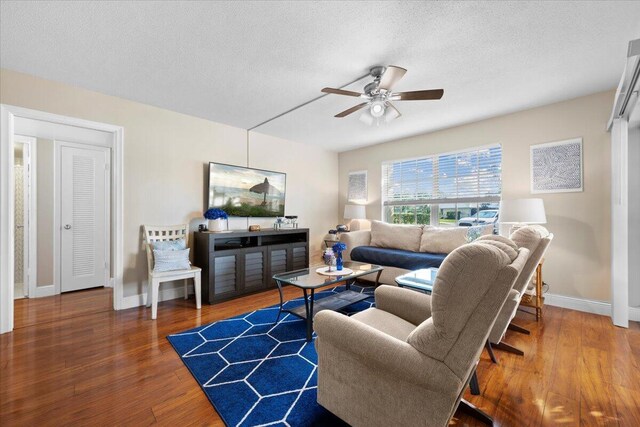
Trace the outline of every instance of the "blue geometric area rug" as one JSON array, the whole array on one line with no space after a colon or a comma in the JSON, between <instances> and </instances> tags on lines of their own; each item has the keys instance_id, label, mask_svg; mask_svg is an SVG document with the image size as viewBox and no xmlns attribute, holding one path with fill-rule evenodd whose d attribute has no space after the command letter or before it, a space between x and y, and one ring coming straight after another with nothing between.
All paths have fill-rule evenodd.
<instances>
[{"instance_id":1,"label":"blue geometric area rug","mask_svg":"<svg viewBox=\"0 0 640 427\"><path fill-rule=\"evenodd\" d=\"M224 422L229 426L336 426L345 424L316 402L317 390L317 354L313 342L306 343L306 321L288 313L283 313L275 325L279 305L275 305L172 335L167 338L197 381ZM373 287L363 287L352 285L351 290L372 295L365 300L347 307L343 313L350 314L361 311L374 305ZM339 286L332 289L316 293L316 300L344 290L346 286ZM300 297L284 304L287 309L304 304L304 298Z\"/></svg>"}]
</instances>

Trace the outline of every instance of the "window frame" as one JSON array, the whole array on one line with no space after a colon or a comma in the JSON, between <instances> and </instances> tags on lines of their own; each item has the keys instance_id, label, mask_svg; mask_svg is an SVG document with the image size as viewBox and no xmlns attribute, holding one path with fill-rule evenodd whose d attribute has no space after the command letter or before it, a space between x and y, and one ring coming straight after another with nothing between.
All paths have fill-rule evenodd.
<instances>
[{"instance_id":1,"label":"window frame","mask_svg":"<svg viewBox=\"0 0 640 427\"><path fill-rule=\"evenodd\" d=\"M419 156L383 161L380 166L381 174L381 217L384 222L388 222L385 213L385 208L389 206L420 206L425 205L430 206L430 225L435 226L440 226L438 214L433 214L439 212L439 207L441 204L445 205L452 204L456 205L456 212L458 204L471 203L476 203L479 205L483 203L500 203L502 196L502 175L503 147L500 142L445 152L435 153ZM476 152L492 148L500 148L500 194L497 196L493 196L450 198L434 198L426 200L417 200L393 202L385 204L387 194L385 185L386 174L384 173L385 166L397 163L429 159L433 159L433 175L434 189L433 193L437 194L437 189L439 173L438 168L439 164L438 159L442 156L449 156L464 153ZM415 218L417 222L417 212Z\"/></svg>"}]
</instances>

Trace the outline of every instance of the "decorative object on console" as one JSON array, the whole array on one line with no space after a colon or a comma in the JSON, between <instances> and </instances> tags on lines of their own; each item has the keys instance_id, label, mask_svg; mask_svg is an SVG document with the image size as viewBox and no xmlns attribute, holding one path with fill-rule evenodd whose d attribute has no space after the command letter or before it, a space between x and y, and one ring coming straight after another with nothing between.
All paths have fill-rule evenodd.
<instances>
[{"instance_id":1,"label":"decorative object on console","mask_svg":"<svg viewBox=\"0 0 640 427\"><path fill-rule=\"evenodd\" d=\"M336 269L340 272L343 268L343 258L342 254L347 248L346 244L345 244L341 242L337 242L332 246L333 251L336 255Z\"/></svg>"},{"instance_id":2,"label":"decorative object on console","mask_svg":"<svg viewBox=\"0 0 640 427\"><path fill-rule=\"evenodd\" d=\"M532 193L583 192L583 180L582 159L583 155L582 138L566 140L535 145L530 146L531 188Z\"/></svg>"},{"instance_id":3,"label":"decorative object on console","mask_svg":"<svg viewBox=\"0 0 640 427\"><path fill-rule=\"evenodd\" d=\"M225 223L228 219L227 213L221 209L217 208L211 208L204 212L204 216L209 222L209 231L218 232L226 230Z\"/></svg>"},{"instance_id":4,"label":"decorative object on console","mask_svg":"<svg viewBox=\"0 0 640 427\"><path fill-rule=\"evenodd\" d=\"M522 226L532 224L543 224L547 223L543 199L537 198L524 198L522 199L501 200L500 204L499 221L504 224L512 224L510 234Z\"/></svg>"},{"instance_id":5,"label":"decorative object on console","mask_svg":"<svg viewBox=\"0 0 640 427\"><path fill-rule=\"evenodd\" d=\"M365 203L368 199L367 178L367 170L350 172L349 171L348 180L348 191L347 202Z\"/></svg>"},{"instance_id":6,"label":"decorative object on console","mask_svg":"<svg viewBox=\"0 0 640 427\"><path fill-rule=\"evenodd\" d=\"M249 227L249 231L256 232L254 231L259 231L261 230L260 225L250 225Z\"/></svg>"},{"instance_id":7,"label":"decorative object on console","mask_svg":"<svg viewBox=\"0 0 640 427\"><path fill-rule=\"evenodd\" d=\"M274 229L278 230L279 229L286 228L297 229L298 227L298 217L294 215L288 215L284 217L277 217L275 222L274 225Z\"/></svg>"},{"instance_id":8,"label":"decorative object on console","mask_svg":"<svg viewBox=\"0 0 640 427\"><path fill-rule=\"evenodd\" d=\"M360 219L366 219L366 209L364 205L350 204L346 204L344 211L344 219L350 219L349 230L352 231L360 230L361 226Z\"/></svg>"}]
</instances>

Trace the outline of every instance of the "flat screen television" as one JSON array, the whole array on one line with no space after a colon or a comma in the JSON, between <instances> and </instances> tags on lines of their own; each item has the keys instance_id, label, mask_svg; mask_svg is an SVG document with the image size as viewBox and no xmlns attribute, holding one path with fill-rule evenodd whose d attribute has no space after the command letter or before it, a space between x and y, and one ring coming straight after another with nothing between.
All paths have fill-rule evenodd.
<instances>
[{"instance_id":1,"label":"flat screen television","mask_svg":"<svg viewBox=\"0 0 640 427\"><path fill-rule=\"evenodd\" d=\"M253 217L271 217L284 216L285 209L286 173L243 167L211 162L209 166L208 185L208 208L219 208L223 210L230 216Z\"/></svg>"}]
</instances>

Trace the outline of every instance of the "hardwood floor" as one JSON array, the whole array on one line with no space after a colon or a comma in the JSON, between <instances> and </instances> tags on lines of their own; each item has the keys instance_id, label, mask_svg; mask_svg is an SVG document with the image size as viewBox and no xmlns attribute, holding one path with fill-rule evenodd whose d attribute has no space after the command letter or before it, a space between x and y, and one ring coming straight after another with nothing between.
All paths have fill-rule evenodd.
<instances>
[{"instance_id":1,"label":"hardwood floor","mask_svg":"<svg viewBox=\"0 0 640 427\"><path fill-rule=\"evenodd\" d=\"M0 335L0 426L50 425L143 425L157 423L167 425L222 425L221 420L166 339L166 335L276 303L278 299L277 291L270 291L196 310L193 300L175 300L159 304L158 321L150 321L150 310L142 308L113 312L110 308L110 290L93 290L34 300L24 299L15 302L17 328L12 333ZM519 313L516 322L532 331L531 337L508 331L506 341L525 351L524 357L496 351L500 365L492 365L484 353L478 371L482 395L464 397L494 417L497 426L640 426L640 325L634 322L629 329L613 328L610 318L546 306L544 320L536 324L534 315ZM476 426L480 424L464 415L451 421L455 426ZM298 296L296 289L287 288L285 298Z\"/></svg>"}]
</instances>

